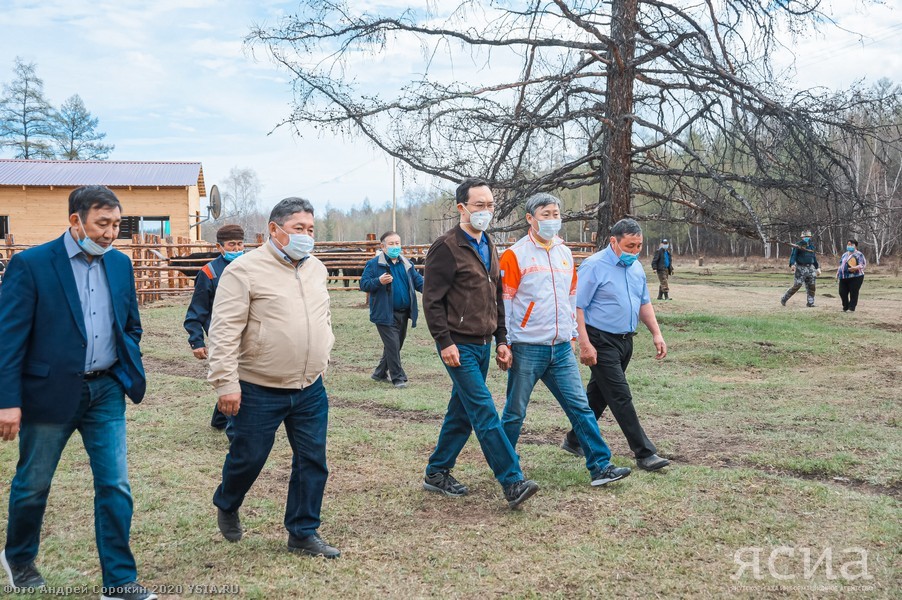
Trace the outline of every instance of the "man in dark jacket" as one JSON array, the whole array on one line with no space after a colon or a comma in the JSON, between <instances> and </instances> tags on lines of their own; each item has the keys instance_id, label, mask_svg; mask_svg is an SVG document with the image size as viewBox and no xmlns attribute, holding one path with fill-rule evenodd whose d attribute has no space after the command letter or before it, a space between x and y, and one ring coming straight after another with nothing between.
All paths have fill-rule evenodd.
<instances>
[{"instance_id":1,"label":"man in dark jacket","mask_svg":"<svg viewBox=\"0 0 902 600\"><path fill-rule=\"evenodd\" d=\"M406 338L408 321L416 328L418 310L415 292L423 290L423 278L409 260L402 256L401 238L395 231L388 231L381 236L381 253L367 262L359 284L361 290L369 293L370 321L376 325L384 346L382 358L371 377L377 381L391 382L396 388L407 388L408 378L401 364L400 352Z\"/></svg>"},{"instance_id":2,"label":"man in dark jacket","mask_svg":"<svg viewBox=\"0 0 902 600\"><path fill-rule=\"evenodd\" d=\"M244 229L238 225L225 225L218 230L216 247L220 255L203 267L196 276L194 293L184 321L184 327L189 335L189 344L195 357L200 360L208 359L208 355L204 337L208 333L211 320L213 303L221 274L228 264L243 254L244 248ZM227 418L215 405L210 426L223 431L227 425Z\"/></svg>"},{"instance_id":3,"label":"man in dark jacket","mask_svg":"<svg viewBox=\"0 0 902 600\"><path fill-rule=\"evenodd\" d=\"M789 260L789 265L794 274L794 283L784 294L781 299L781 304L785 307L787 302L800 288L804 284L806 289L807 301L807 307L814 307L816 283L816 277L821 273L814 249L815 248L811 240L812 235L810 230L804 230L799 243L794 245Z\"/></svg>"},{"instance_id":4,"label":"man in dark jacket","mask_svg":"<svg viewBox=\"0 0 902 600\"><path fill-rule=\"evenodd\" d=\"M517 455L502 427L492 396L486 385L492 337L496 339L496 362L505 369L511 365L512 355L508 344L498 255L494 245L484 232L488 228L495 206L492 193L486 182L476 179L466 179L456 189L457 209L461 216L460 224L438 238L431 246L426 257L423 294L424 314L444 365L453 383L452 394L435 449L429 459L423 485L425 490L455 497L466 495L469 491L449 473L474 429L485 457L502 487L510 508L515 508L538 491L538 484L524 478Z\"/></svg>"},{"instance_id":5,"label":"man in dark jacket","mask_svg":"<svg viewBox=\"0 0 902 600\"><path fill-rule=\"evenodd\" d=\"M657 274L659 281L659 290L657 299L670 300L669 295L669 287L668 280L669 276L673 274L672 256L669 250L669 243L667 238L661 240L660 247L656 250L651 263L652 268Z\"/></svg>"},{"instance_id":6,"label":"man in dark jacket","mask_svg":"<svg viewBox=\"0 0 902 600\"><path fill-rule=\"evenodd\" d=\"M41 539L42 524L55 470L71 436L78 430L93 473L95 534L103 584L102 598L148 600L158 597L137 582L136 562L129 545L134 504L128 479L125 394L137 404L145 396L146 382L139 345L142 334L132 265L126 255L112 247L121 223L121 204L107 187L94 185L77 188L69 195L69 228L60 238L14 255L6 272L0 310L0 440L11 441L19 436L19 458L9 492L9 515L6 538L0 561L9 583L5 590L35 593L46 584L35 565ZM84 572L84 565L74 565L66 575L58 575L59 586L76 584L69 578ZM60 509L73 518L80 518L85 507Z\"/></svg>"}]
</instances>

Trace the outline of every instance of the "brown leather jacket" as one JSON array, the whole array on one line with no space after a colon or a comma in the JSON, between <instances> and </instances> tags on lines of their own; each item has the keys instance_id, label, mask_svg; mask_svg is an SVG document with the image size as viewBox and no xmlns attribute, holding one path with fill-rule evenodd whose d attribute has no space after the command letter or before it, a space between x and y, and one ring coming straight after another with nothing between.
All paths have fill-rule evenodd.
<instances>
[{"instance_id":1,"label":"brown leather jacket","mask_svg":"<svg viewBox=\"0 0 902 600\"><path fill-rule=\"evenodd\" d=\"M497 343L506 344L505 316L498 256L495 246L489 238L490 258L490 268L488 272L477 252L468 240L460 226L456 226L435 240L428 252L425 263L423 294L424 315L431 333L441 350L455 344L488 344L494 336Z\"/></svg>"}]
</instances>

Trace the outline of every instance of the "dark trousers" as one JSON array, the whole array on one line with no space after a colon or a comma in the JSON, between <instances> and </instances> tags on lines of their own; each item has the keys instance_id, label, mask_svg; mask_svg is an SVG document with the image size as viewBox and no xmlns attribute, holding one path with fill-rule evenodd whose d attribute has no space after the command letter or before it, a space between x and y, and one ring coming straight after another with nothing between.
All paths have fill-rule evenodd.
<instances>
[{"instance_id":1,"label":"dark trousers","mask_svg":"<svg viewBox=\"0 0 902 600\"><path fill-rule=\"evenodd\" d=\"M590 367L591 375L586 391L589 403L596 418L600 418L605 409L609 407L637 459L642 459L657 453L656 448L644 432L633 404L631 393L625 372L631 359L633 345L631 337L624 337L606 333L587 325L587 330L590 341L597 352L597 363ZM573 446L580 445L572 429L567 435L568 441Z\"/></svg>"},{"instance_id":2,"label":"dark trousers","mask_svg":"<svg viewBox=\"0 0 902 600\"><path fill-rule=\"evenodd\" d=\"M390 376L392 383L406 382L408 378L401 364L400 353L406 337L410 313L409 309L401 311L394 311L394 323L390 325L377 324L376 326L382 340L384 348L382 357L373 375L381 380Z\"/></svg>"},{"instance_id":3,"label":"dark trousers","mask_svg":"<svg viewBox=\"0 0 902 600\"><path fill-rule=\"evenodd\" d=\"M848 310L855 311L857 304L860 290L865 276L853 277L839 280L839 294L842 301L843 311Z\"/></svg>"},{"instance_id":4,"label":"dark trousers","mask_svg":"<svg viewBox=\"0 0 902 600\"><path fill-rule=\"evenodd\" d=\"M303 390L270 388L241 381L241 403L238 413L231 418L232 435L229 452L223 467L221 484L216 490L213 501L218 508L228 512L237 511L265 464L274 443L275 435L280 425L284 425L293 454L285 515L285 527L294 536L303 538L315 533L319 526L322 500L328 474L326 463L326 438L328 415L328 398L321 378Z\"/></svg>"}]
</instances>

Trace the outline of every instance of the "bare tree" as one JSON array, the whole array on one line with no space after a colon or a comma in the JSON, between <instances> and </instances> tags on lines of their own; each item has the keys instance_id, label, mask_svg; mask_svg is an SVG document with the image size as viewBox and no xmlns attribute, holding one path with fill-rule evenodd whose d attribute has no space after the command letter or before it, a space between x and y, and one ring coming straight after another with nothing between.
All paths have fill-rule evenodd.
<instances>
[{"instance_id":1,"label":"bare tree","mask_svg":"<svg viewBox=\"0 0 902 600\"><path fill-rule=\"evenodd\" d=\"M0 143L14 149L15 158L33 159L52 158L51 138L53 130L53 108L43 95L43 82L36 74L36 65L17 57L15 61L15 78L11 83L3 85L3 95L0 101Z\"/></svg>"},{"instance_id":2,"label":"bare tree","mask_svg":"<svg viewBox=\"0 0 902 600\"><path fill-rule=\"evenodd\" d=\"M58 157L65 160L72 160L107 159L115 146L111 144L105 144L101 141L106 137L105 133L97 131L99 120L88 111L83 101L77 93L63 103L59 111L53 115L54 129L52 134L58 149Z\"/></svg>"},{"instance_id":3,"label":"bare tree","mask_svg":"<svg viewBox=\"0 0 902 600\"><path fill-rule=\"evenodd\" d=\"M766 247L798 227L785 207L816 204L828 198L858 194L850 160L830 144L825 131L837 129L859 138L874 138L875 131L841 118L850 110L876 101L868 96L788 91L782 82L786 75L772 72L770 58L779 47L777 32L782 26L800 34L830 20L820 10L820 1L703 0L687 5L657 0L532 0L528 3L499 0L460 0L449 9L437 4L434 13L412 9L373 15L340 0L303 0L298 11L273 27L256 26L246 40L253 47L262 46L295 77L294 111L280 125L324 127L362 136L416 170L454 181L473 174L487 178L499 193L499 217L510 214L526 194L598 185L598 198L567 219L596 219L600 242L613 221L629 214L650 221L679 221L760 239ZM359 83L376 60L414 41L422 50L422 61L412 69L417 75L395 94L384 95ZM447 67L463 60L473 61L466 78L448 78ZM494 65L514 60L517 67L504 70Z\"/></svg>"},{"instance_id":4,"label":"bare tree","mask_svg":"<svg viewBox=\"0 0 902 600\"><path fill-rule=\"evenodd\" d=\"M259 200L262 189L262 185L255 170L251 168L240 168L236 166L231 169L228 176L221 182L223 206L220 226L227 223L241 225L244 229L247 237L251 240L256 233L263 233L265 229L266 216L261 213Z\"/></svg>"}]
</instances>

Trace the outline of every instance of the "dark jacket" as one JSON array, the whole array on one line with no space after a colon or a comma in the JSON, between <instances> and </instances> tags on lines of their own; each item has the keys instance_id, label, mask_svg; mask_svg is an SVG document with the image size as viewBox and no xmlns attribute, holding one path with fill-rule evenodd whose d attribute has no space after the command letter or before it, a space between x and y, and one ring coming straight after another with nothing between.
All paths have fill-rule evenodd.
<instances>
[{"instance_id":1,"label":"dark jacket","mask_svg":"<svg viewBox=\"0 0 902 600\"><path fill-rule=\"evenodd\" d=\"M667 270L669 274L673 275L673 264L672 255L668 249L658 248L654 253L651 265L652 270L657 271L662 271ZM668 257L665 259L665 254ZM664 266L668 264L669 262L669 266Z\"/></svg>"},{"instance_id":2,"label":"dark jacket","mask_svg":"<svg viewBox=\"0 0 902 600\"><path fill-rule=\"evenodd\" d=\"M402 284L396 280L385 286L379 280L380 276L390 272L390 266L384 252L380 254L367 262L360 280L359 286L361 290L369 293L370 321L378 325L394 325L393 296L393 286ZM404 265L408 276L404 284L408 286L410 301L410 315L412 326L416 327L418 315L418 309L415 291L423 291L423 277L417 271L414 265L405 257L401 255L400 259Z\"/></svg>"},{"instance_id":3,"label":"dark jacket","mask_svg":"<svg viewBox=\"0 0 902 600\"><path fill-rule=\"evenodd\" d=\"M77 286L63 236L55 240L15 254L4 273L3 292L0 302L0 408L21 408L23 421L51 423L62 423L71 419L80 405L86 357L86 330ZM144 398L146 383L139 345L142 333L131 262L125 254L115 249L106 253L102 259L110 290L117 361L111 369L112 375L123 387L126 394L137 404Z\"/></svg>"},{"instance_id":4,"label":"dark jacket","mask_svg":"<svg viewBox=\"0 0 902 600\"><path fill-rule=\"evenodd\" d=\"M205 348L204 334L208 333L211 320L213 303L220 276L225 268L230 263L221 255L205 265L198 273L195 279L194 292L185 316L184 327L189 335L189 344L192 349Z\"/></svg>"},{"instance_id":5,"label":"dark jacket","mask_svg":"<svg viewBox=\"0 0 902 600\"><path fill-rule=\"evenodd\" d=\"M488 272L478 253L466 238L463 230L458 226L439 237L431 246L426 257L424 277L423 298L424 314L431 334L442 350L454 344L487 344L494 335L496 343L505 344L507 336L498 255L493 243L489 239L490 257L490 268Z\"/></svg>"},{"instance_id":6,"label":"dark jacket","mask_svg":"<svg viewBox=\"0 0 902 600\"><path fill-rule=\"evenodd\" d=\"M806 244L803 240L800 240L797 246L793 247L789 260L789 266L797 265L813 265L816 269L820 269L814 250L814 245L810 242Z\"/></svg>"}]
</instances>

